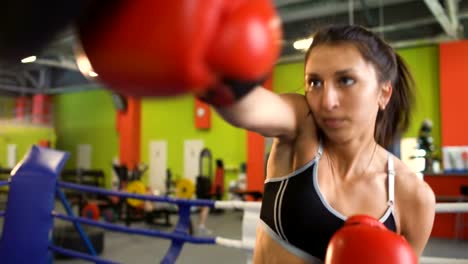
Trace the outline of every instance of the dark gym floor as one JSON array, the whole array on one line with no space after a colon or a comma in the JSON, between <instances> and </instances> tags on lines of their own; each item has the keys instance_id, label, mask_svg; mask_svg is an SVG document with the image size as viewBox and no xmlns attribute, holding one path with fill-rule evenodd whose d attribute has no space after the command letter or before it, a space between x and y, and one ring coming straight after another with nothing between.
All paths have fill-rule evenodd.
<instances>
[{"instance_id":1,"label":"dark gym floor","mask_svg":"<svg viewBox=\"0 0 468 264\"><path fill-rule=\"evenodd\" d=\"M102 257L119 262L124 263L154 264L159 263L169 246L169 241L165 240L133 235L129 235L112 232L106 232L105 237L105 248ZM233 264L246 263L246 254L242 251L235 249L227 248L215 245L202 245L186 244L183 249L181 254L178 259L177 263L185 264L202 263L214 263ZM227 238L237 239L241 239L242 211L227 211L223 214L210 214L208 221L208 227L213 230L215 235ZM445 257L454 258L466 258L468 264L468 241L461 241L438 239L431 239L424 252L425 256ZM56 260L55 263L62 264L69 264L88 263L84 261L72 260ZM156 228L169 231L172 228L151 227L142 223L136 223L131 226L146 228ZM195 224L198 219L197 214L193 214L192 219ZM174 224L177 220L175 215L172 220Z\"/></svg>"}]
</instances>

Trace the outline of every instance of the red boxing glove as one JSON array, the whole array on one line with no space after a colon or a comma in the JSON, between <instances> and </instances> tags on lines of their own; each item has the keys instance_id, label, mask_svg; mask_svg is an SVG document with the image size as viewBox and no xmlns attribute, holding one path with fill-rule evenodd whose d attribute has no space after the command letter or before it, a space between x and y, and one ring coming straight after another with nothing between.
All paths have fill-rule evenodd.
<instances>
[{"instance_id":1,"label":"red boxing glove","mask_svg":"<svg viewBox=\"0 0 468 264\"><path fill-rule=\"evenodd\" d=\"M81 49L87 56L93 69L98 75L98 79L111 89L123 94L137 96L159 96L174 95L191 92L214 104L227 104L239 98L265 79L272 69L280 51L282 34L280 21L271 0L173 0L167 1L145 0L126 0L104 1L100 0L90 7L88 14L79 21L78 30L81 41Z\"/></svg>"},{"instance_id":2,"label":"red boxing glove","mask_svg":"<svg viewBox=\"0 0 468 264\"><path fill-rule=\"evenodd\" d=\"M411 247L403 237L389 230L378 220L368 216L362 215L358 215L349 218L346 222L343 228L337 231L332 238L328 246L325 261L326 264L337 264L352 263L369 264L373 263L386 264L418 264L418 259Z\"/></svg>"}]
</instances>

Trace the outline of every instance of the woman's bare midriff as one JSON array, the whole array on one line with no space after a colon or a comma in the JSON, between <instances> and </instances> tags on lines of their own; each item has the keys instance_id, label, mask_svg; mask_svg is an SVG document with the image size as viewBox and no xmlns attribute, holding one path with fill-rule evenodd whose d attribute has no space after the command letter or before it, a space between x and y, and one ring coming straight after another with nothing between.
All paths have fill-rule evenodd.
<instances>
[{"instance_id":1,"label":"woman's bare midriff","mask_svg":"<svg viewBox=\"0 0 468 264\"><path fill-rule=\"evenodd\" d=\"M254 264L282 264L286 263L291 264L311 264L291 253L280 245L274 240L263 230L261 226L258 226L257 231L257 237L255 246L254 259Z\"/></svg>"}]
</instances>

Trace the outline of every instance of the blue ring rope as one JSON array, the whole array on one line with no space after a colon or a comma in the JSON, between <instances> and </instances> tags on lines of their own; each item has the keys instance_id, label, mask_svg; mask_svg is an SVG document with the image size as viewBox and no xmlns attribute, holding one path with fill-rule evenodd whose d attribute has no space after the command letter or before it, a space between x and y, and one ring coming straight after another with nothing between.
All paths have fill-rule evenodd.
<instances>
[{"instance_id":1,"label":"blue ring rope","mask_svg":"<svg viewBox=\"0 0 468 264\"><path fill-rule=\"evenodd\" d=\"M2 180L4 181L0 181L0 187L9 185L10 184L9 180Z\"/></svg>"},{"instance_id":2,"label":"blue ring rope","mask_svg":"<svg viewBox=\"0 0 468 264\"><path fill-rule=\"evenodd\" d=\"M58 184L59 187L81 191L86 192L90 192L95 193L112 196L117 196L125 198L129 198L145 200L157 202L163 202L182 205L200 206L204 206L214 208L216 202L212 200L197 200L183 199L179 199L168 197L149 195L143 195L124 192L113 191L101 188L88 186L84 186L77 184L59 181Z\"/></svg>"},{"instance_id":3,"label":"blue ring rope","mask_svg":"<svg viewBox=\"0 0 468 264\"><path fill-rule=\"evenodd\" d=\"M114 231L131 234L143 235L152 237L156 237L173 240L177 240L191 243L196 244L215 244L215 238L201 237L194 237L187 234L183 234L178 232L165 232L154 230L148 230L136 228L130 228L123 226L93 220L85 218L68 216L63 214L57 213L52 214L57 218L66 221L75 222L79 222L87 225L99 227L109 230Z\"/></svg>"}]
</instances>

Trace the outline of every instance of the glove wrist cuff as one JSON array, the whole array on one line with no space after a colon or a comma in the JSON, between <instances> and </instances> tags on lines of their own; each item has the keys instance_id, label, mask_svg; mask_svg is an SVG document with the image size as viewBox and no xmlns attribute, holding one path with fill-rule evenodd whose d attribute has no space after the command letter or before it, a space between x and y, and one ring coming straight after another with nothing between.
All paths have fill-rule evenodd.
<instances>
[{"instance_id":1,"label":"glove wrist cuff","mask_svg":"<svg viewBox=\"0 0 468 264\"><path fill-rule=\"evenodd\" d=\"M264 81L265 77L260 80L251 82L245 81L239 81L227 79L223 80L222 84L218 86L211 88L207 89L202 95L198 95L197 98L209 104L216 106L227 106L233 104L241 99L245 96L257 86L261 85Z\"/></svg>"}]
</instances>

